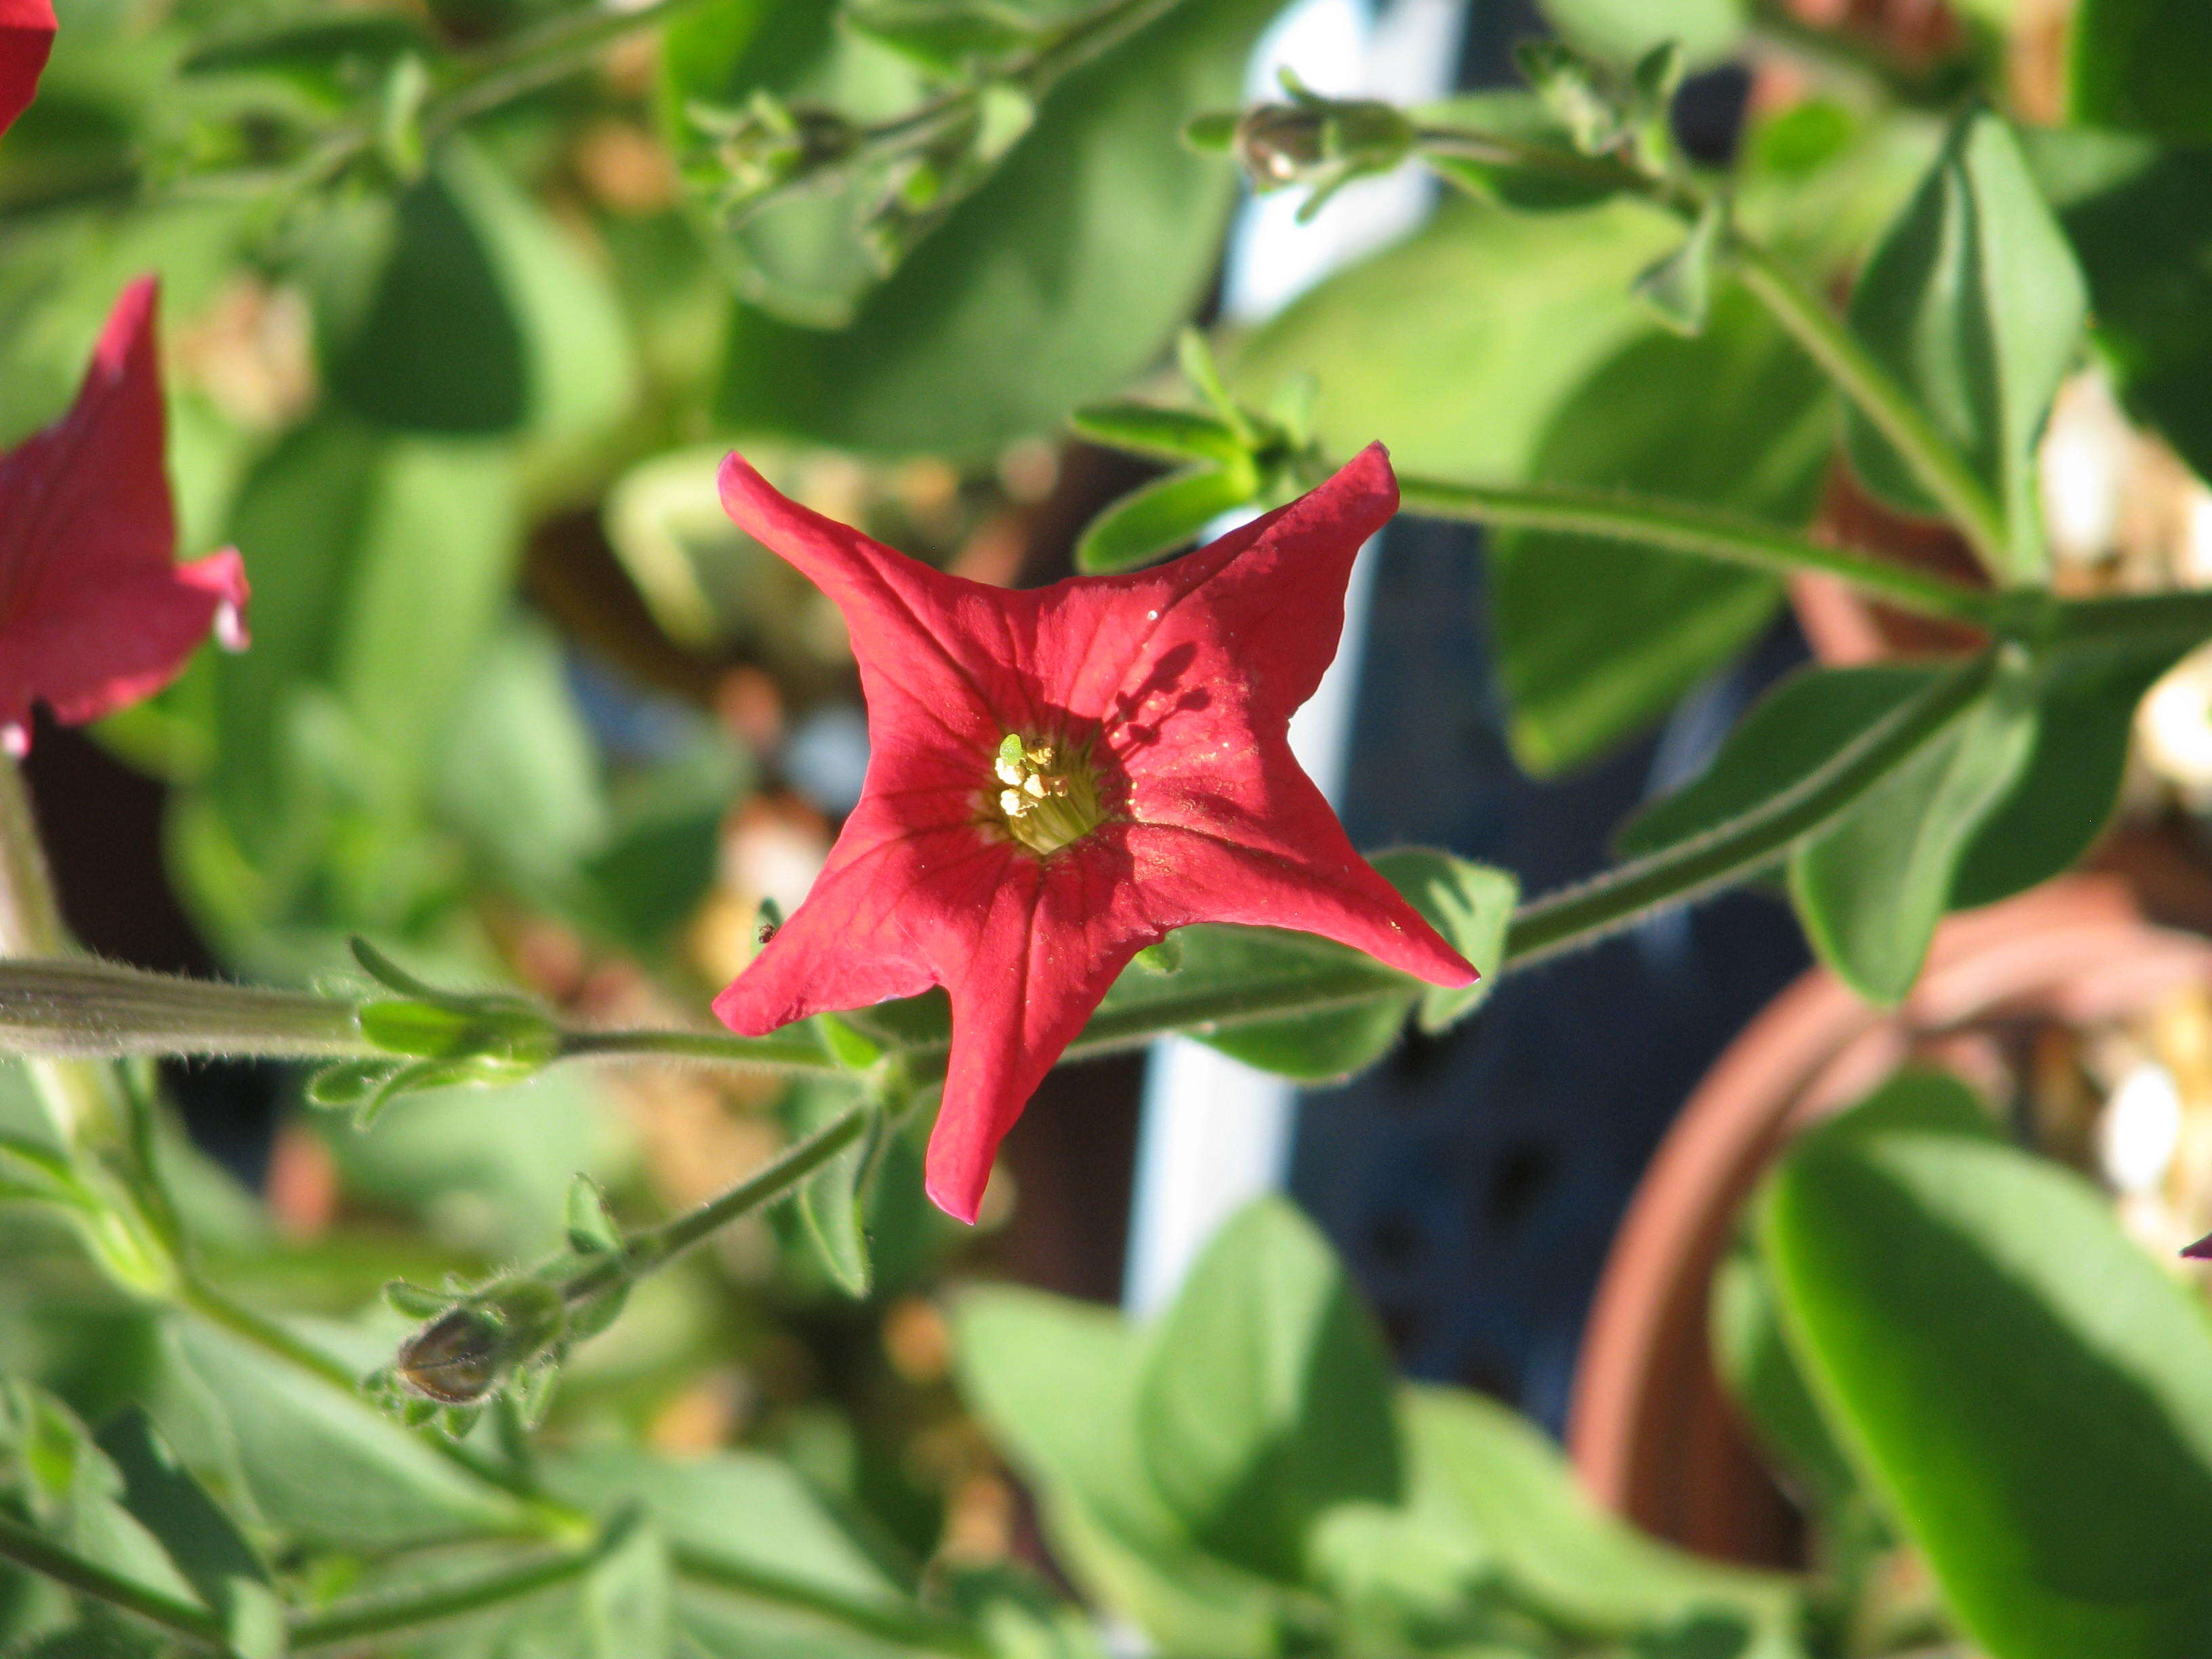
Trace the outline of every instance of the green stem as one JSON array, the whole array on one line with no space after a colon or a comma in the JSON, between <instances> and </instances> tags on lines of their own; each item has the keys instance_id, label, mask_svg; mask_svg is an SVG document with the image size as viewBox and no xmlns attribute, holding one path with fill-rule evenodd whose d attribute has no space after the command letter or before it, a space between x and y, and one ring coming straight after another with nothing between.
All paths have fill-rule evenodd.
<instances>
[{"instance_id":1,"label":"green stem","mask_svg":"<svg viewBox=\"0 0 2212 1659\"><path fill-rule=\"evenodd\" d=\"M367 1597L295 1619L289 1627L289 1645L295 1650L359 1642L374 1637L417 1629L514 1601L584 1576L603 1558L603 1547L578 1552L566 1552L494 1571L468 1580L407 1593Z\"/></svg>"},{"instance_id":2,"label":"green stem","mask_svg":"<svg viewBox=\"0 0 2212 1659\"><path fill-rule=\"evenodd\" d=\"M16 1053L52 1056L205 1055L243 1054L283 1058L372 1057L382 1053L360 1034L354 1003L307 994L156 975L89 958L51 959L0 962L0 1042Z\"/></svg>"},{"instance_id":3,"label":"green stem","mask_svg":"<svg viewBox=\"0 0 2212 1659\"><path fill-rule=\"evenodd\" d=\"M1831 575L1888 603L1920 614L1986 625L1992 618L1991 598L1985 592L1865 555L1828 546L1718 512L1627 494L1539 486L1504 488L1401 476L1400 484L1405 510L1416 514L1590 536L1760 569L1784 575L1810 570Z\"/></svg>"},{"instance_id":4,"label":"green stem","mask_svg":"<svg viewBox=\"0 0 2212 1659\"><path fill-rule=\"evenodd\" d=\"M945 91L906 112L860 129L850 152L817 166L745 204L744 214L756 214L791 190L820 191L841 177L924 151L972 118L984 88L967 85ZM1110 0L1074 18L1042 40L1024 61L1007 64L993 79L994 84L1018 86L1032 103L1041 102L1061 80L1124 42L1182 3L1184 0Z\"/></svg>"},{"instance_id":5,"label":"green stem","mask_svg":"<svg viewBox=\"0 0 2212 1659\"><path fill-rule=\"evenodd\" d=\"M781 1071L837 1073L842 1070L803 1024L762 1037L746 1037L730 1033L652 1030L604 1031L572 1030L562 1034L561 1050L563 1058L606 1058L629 1056L751 1066Z\"/></svg>"},{"instance_id":6,"label":"green stem","mask_svg":"<svg viewBox=\"0 0 2212 1659\"><path fill-rule=\"evenodd\" d=\"M1521 906L1510 925L1501 972L1516 969L1625 929L1659 909L1682 904L1749 878L1832 823L1937 736L1986 689L1996 664L1994 653L1984 653L1895 710L1799 783L1735 820L1589 881Z\"/></svg>"},{"instance_id":7,"label":"green stem","mask_svg":"<svg viewBox=\"0 0 2212 1659\"><path fill-rule=\"evenodd\" d=\"M245 1054L264 1057L331 1060L398 1058L362 1035L359 1003L350 1000L159 975L88 958L0 960L0 1048L20 1054L94 1058L135 1055L197 1056ZM757 1039L720 1032L561 1028L555 1036L555 1053L564 1060L633 1056L751 1066L776 1070L835 1073L841 1069L804 1028Z\"/></svg>"},{"instance_id":8,"label":"green stem","mask_svg":"<svg viewBox=\"0 0 2212 1659\"><path fill-rule=\"evenodd\" d=\"M1960 453L1882 365L1869 354L1838 316L1759 242L1731 226L1721 251L1748 289L1887 441L1994 575L2009 568L2009 538L2002 512ZM1465 130L1425 128L1417 132L1416 145L1425 153L1462 155L1484 163L1537 168L1559 177L1631 193L1692 223L1709 206L1706 193L1681 179L1659 177L1612 157L1586 157L1578 153Z\"/></svg>"},{"instance_id":9,"label":"green stem","mask_svg":"<svg viewBox=\"0 0 2212 1659\"><path fill-rule=\"evenodd\" d=\"M2187 646L2212 637L2212 591L2196 591L2060 601L2051 606L2047 641L2057 647Z\"/></svg>"},{"instance_id":10,"label":"green stem","mask_svg":"<svg viewBox=\"0 0 2212 1659\"><path fill-rule=\"evenodd\" d=\"M81 1557L5 1515L0 1515L0 1558L50 1579L70 1589L96 1598L197 1645L228 1653L230 1650L222 1620L209 1609L142 1585Z\"/></svg>"},{"instance_id":11,"label":"green stem","mask_svg":"<svg viewBox=\"0 0 2212 1659\"><path fill-rule=\"evenodd\" d=\"M1746 286L1891 445L1913 477L1939 506L1994 575L2009 568L2009 538L2002 512L1959 453L1881 364L1869 354L1840 318L1760 244L1733 230L1724 246L1732 264Z\"/></svg>"},{"instance_id":12,"label":"green stem","mask_svg":"<svg viewBox=\"0 0 2212 1659\"><path fill-rule=\"evenodd\" d=\"M602 4L556 18L463 62L450 83L424 103L420 121L425 138L434 141L474 116L536 90L586 66L603 48L645 27L659 26L701 4L703 0L651 0L627 9Z\"/></svg>"},{"instance_id":13,"label":"green stem","mask_svg":"<svg viewBox=\"0 0 2212 1659\"><path fill-rule=\"evenodd\" d=\"M874 1106L863 1104L841 1115L743 1182L678 1217L629 1236L621 1254L586 1269L564 1286L564 1296L571 1302L580 1301L612 1285L617 1280L658 1268L748 1212L787 1193L854 1142L865 1133Z\"/></svg>"}]
</instances>

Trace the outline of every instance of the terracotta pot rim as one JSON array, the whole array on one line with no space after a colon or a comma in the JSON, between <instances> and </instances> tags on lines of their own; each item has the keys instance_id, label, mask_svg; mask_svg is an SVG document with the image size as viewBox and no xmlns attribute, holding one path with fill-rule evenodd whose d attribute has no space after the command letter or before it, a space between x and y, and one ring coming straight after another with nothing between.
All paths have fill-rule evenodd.
<instances>
[{"instance_id":1,"label":"terracotta pot rim","mask_svg":"<svg viewBox=\"0 0 2212 1659\"><path fill-rule=\"evenodd\" d=\"M1769 1563L1789 1553L1794 1525L1713 1374L1707 1341L1707 1286L1731 1239L1737 1213L1779 1148L1806 1126L1860 1096L1904 1057L1911 1041L2008 1015L2089 1020L2138 1007L2187 981L2212 979L2212 941L2148 923L2118 877L2077 874L1942 925L1919 985L1898 1010L1872 1008L1819 968L1789 986L1723 1052L1689 1099L1635 1192L1609 1254L1587 1324L1569 1417L1568 1446L1583 1480L1599 1500L1658 1535L1711 1554Z\"/></svg>"}]
</instances>

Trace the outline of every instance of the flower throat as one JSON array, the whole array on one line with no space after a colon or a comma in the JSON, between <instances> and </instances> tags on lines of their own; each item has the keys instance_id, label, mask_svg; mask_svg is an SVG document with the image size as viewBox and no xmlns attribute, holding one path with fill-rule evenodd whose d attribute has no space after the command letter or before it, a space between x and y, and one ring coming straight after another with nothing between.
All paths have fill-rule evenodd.
<instances>
[{"instance_id":1,"label":"flower throat","mask_svg":"<svg viewBox=\"0 0 2212 1659\"><path fill-rule=\"evenodd\" d=\"M994 805L1006 829L1018 842L1040 855L1050 854L1088 835L1103 819L1097 781L1085 754L1008 733L999 748L992 767L998 786Z\"/></svg>"}]
</instances>

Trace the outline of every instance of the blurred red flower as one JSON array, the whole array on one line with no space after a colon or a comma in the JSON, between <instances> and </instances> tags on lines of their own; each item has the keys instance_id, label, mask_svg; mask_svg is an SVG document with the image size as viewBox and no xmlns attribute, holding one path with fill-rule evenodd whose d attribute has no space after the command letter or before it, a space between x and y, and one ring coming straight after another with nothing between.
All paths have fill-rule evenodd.
<instances>
[{"instance_id":1,"label":"blurred red flower","mask_svg":"<svg viewBox=\"0 0 2212 1659\"><path fill-rule=\"evenodd\" d=\"M86 722L151 695L174 678L210 629L231 649L245 644L242 611L249 591L238 552L228 549L185 566L173 563L176 530L164 459L165 423L154 321L157 284L148 276L129 285L111 313L76 402L63 418L0 456L0 745L19 756L27 745L32 702L42 701L65 723Z\"/></svg>"},{"instance_id":2,"label":"blurred red flower","mask_svg":"<svg viewBox=\"0 0 2212 1659\"><path fill-rule=\"evenodd\" d=\"M48 58L57 24L50 0L0 0L0 133L4 133L31 100L40 76Z\"/></svg>"},{"instance_id":3,"label":"blurred red flower","mask_svg":"<svg viewBox=\"0 0 2212 1659\"><path fill-rule=\"evenodd\" d=\"M1428 981L1463 986L1476 972L1354 851L1328 805L1291 756L1286 726L1336 652L1354 555L1396 509L1397 485L1379 445L1303 498L1165 567L1018 592L944 574L785 499L735 454L723 464L721 498L737 524L813 579L845 612L867 699L871 755L865 790L806 899L715 1004L729 1027L752 1036L812 1014L946 988L954 1032L942 1104L927 1155L928 1194L954 1217L975 1219L998 1143L1130 958L1174 928L1201 921L1265 925L1323 934Z\"/></svg>"}]
</instances>

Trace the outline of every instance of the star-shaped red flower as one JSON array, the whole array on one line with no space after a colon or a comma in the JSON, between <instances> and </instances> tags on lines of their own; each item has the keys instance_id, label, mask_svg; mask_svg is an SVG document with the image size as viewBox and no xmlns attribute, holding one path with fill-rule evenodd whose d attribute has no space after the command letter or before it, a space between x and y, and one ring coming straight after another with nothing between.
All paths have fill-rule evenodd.
<instances>
[{"instance_id":1,"label":"star-shaped red flower","mask_svg":"<svg viewBox=\"0 0 2212 1659\"><path fill-rule=\"evenodd\" d=\"M57 22L50 0L0 0L0 133L3 133L31 101L40 76L47 62Z\"/></svg>"},{"instance_id":2,"label":"star-shaped red flower","mask_svg":"<svg viewBox=\"0 0 2212 1659\"><path fill-rule=\"evenodd\" d=\"M1354 554L1395 512L1398 489L1378 445L1306 496L1165 567L1018 592L993 588L939 572L785 499L735 454L720 474L723 504L738 526L799 568L837 602L848 623L868 707L871 754L865 789L806 899L714 1006L733 1030L754 1036L821 1011L854 1008L944 986L952 1000L952 1048L927 1168L929 1196L956 1218L975 1219L996 1148L1035 1089L1133 956L1174 928L1199 922L1260 924L1322 934L1435 984L1467 985L1477 974L1352 848L1330 807L1291 755L1286 725L1335 654Z\"/></svg>"},{"instance_id":3,"label":"star-shaped red flower","mask_svg":"<svg viewBox=\"0 0 2212 1659\"><path fill-rule=\"evenodd\" d=\"M176 530L164 459L164 414L153 319L156 286L149 276L127 287L111 313L76 402L63 418L0 456L0 744L19 755L27 744L32 702L43 700L64 722L86 722L151 695L174 678L210 629L231 648L244 645L242 611L248 589L238 552L228 549L183 566L173 563Z\"/></svg>"}]
</instances>

